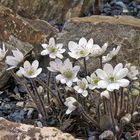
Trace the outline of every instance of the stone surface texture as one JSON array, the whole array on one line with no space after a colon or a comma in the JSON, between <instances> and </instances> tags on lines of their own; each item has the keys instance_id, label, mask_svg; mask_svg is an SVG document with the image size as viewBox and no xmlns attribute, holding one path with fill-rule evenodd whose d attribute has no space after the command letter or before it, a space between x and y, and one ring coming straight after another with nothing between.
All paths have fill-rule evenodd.
<instances>
[{"instance_id":1,"label":"stone surface texture","mask_svg":"<svg viewBox=\"0 0 140 140\"><path fill-rule=\"evenodd\" d=\"M132 18L134 17L124 16L111 17L105 16L90 16L92 17L78 18L73 18L66 22L64 26L64 30L58 35L58 42L64 42L64 45L67 49L67 45L69 41L78 41L81 37L85 37L87 39L93 38L94 40L95 45L96 43L102 46L105 42L108 42L109 44L108 50L110 50L114 47L121 44L122 47L120 52L118 56L118 62L123 62L126 60L130 62L139 66L140 62L140 19ZM96 65L94 61L96 59L91 59L88 64L91 70Z\"/></svg>"},{"instance_id":2,"label":"stone surface texture","mask_svg":"<svg viewBox=\"0 0 140 140\"><path fill-rule=\"evenodd\" d=\"M40 48L41 50L41 46L40 44L45 41L52 36L54 36L58 31L45 21L39 20L28 20L21 17L14 13L12 10L1 5L0 6L0 42L6 44L6 48L9 50L7 54L11 53L10 51L11 49L15 49L17 48L22 51L24 55L28 54L33 48L36 53L37 51L36 56L38 56L39 50ZM9 77L8 73L6 71L7 66L5 65L4 60L1 62L0 63L0 88L4 86L7 81L8 81Z\"/></svg>"},{"instance_id":3,"label":"stone surface texture","mask_svg":"<svg viewBox=\"0 0 140 140\"><path fill-rule=\"evenodd\" d=\"M76 17L83 16L84 13L90 9L94 9L91 11L96 12L99 6L100 8L106 0L67 0L5 0L0 0L0 3L12 9L17 13L22 16L28 18L33 18L31 19L38 18L43 19L47 21L55 20L56 23L62 23L68 19L72 17Z\"/></svg>"},{"instance_id":4,"label":"stone surface texture","mask_svg":"<svg viewBox=\"0 0 140 140\"><path fill-rule=\"evenodd\" d=\"M57 129L58 128L50 127L45 127L41 128L32 126L34 125L29 125L18 123L11 122L1 117L0 118L0 139L3 140L76 140L73 136L67 133L64 133Z\"/></svg>"}]
</instances>

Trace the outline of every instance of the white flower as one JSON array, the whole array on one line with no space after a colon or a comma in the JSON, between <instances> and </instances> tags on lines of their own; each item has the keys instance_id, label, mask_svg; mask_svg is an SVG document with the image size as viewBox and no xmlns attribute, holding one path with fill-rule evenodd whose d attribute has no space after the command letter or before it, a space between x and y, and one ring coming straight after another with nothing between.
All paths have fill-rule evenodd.
<instances>
[{"instance_id":1,"label":"white flower","mask_svg":"<svg viewBox=\"0 0 140 140\"><path fill-rule=\"evenodd\" d=\"M49 57L55 59L57 57L61 59L63 58L62 52L63 54L65 51L65 49L62 49L63 45L62 43L56 44L55 43L55 39L53 37L49 39L49 44L42 44L42 46L44 49L41 53L41 55L49 55Z\"/></svg>"},{"instance_id":2,"label":"white flower","mask_svg":"<svg viewBox=\"0 0 140 140\"><path fill-rule=\"evenodd\" d=\"M23 77L21 66L18 71L17 70L16 74L18 77Z\"/></svg>"},{"instance_id":3,"label":"white flower","mask_svg":"<svg viewBox=\"0 0 140 140\"><path fill-rule=\"evenodd\" d=\"M100 94L101 98L105 98L110 99L110 95L108 91L106 90L102 92L101 91L101 96Z\"/></svg>"},{"instance_id":4,"label":"white flower","mask_svg":"<svg viewBox=\"0 0 140 140\"><path fill-rule=\"evenodd\" d=\"M103 64L104 63L108 62L118 55L119 52L121 48L121 46L117 46L117 48L113 48L113 50L108 53L107 56L103 56L102 59Z\"/></svg>"},{"instance_id":5,"label":"white flower","mask_svg":"<svg viewBox=\"0 0 140 140\"><path fill-rule=\"evenodd\" d=\"M98 83L98 86L101 88L105 89L105 88L110 91L112 91L116 89L118 90L121 87L127 87L129 84L129 80L123 78L126 77L128 73L128 69L127 68L123 68L123 67L122 63L117 64L113 70L113 68L111 64L106 63L103 68L103 70L101 69L97 69L96 72L97 76L101 79Z\"/></svg>"},{"instance_id":6,"label":"white flower","mask_svg":"<svg viewBox=\"0 0 140 140\"><path fill-rule=\"evenodd\" d=\"M87 41L83 36L79 41L79 43L78 44L72 41L71 40L68 44L68 47L70 51L70 52L67 53L73 58L77 59L81 58L86 57L91 53L93 45L93 39L90 39L87 43Z\"/></svg>"},{"instance_id":7,"label":"white flower","mask_svg":"<svg viewBox=\"0 0 140 140\"><path fill-rule=\"evenodd\" d=\"M0 48L0 60L1 62L4 58L8 50L8 48L6 51L5 47L5 43L4 45L3 43L2 48Z\"/></svg>"},{"instance_id":8,"label":"white flower","mask_svg":"<svg viewBox=\"0 0 140 140\"><path fill-rule=\"evenodd\" d=\"M138 79L137 76L139 73L139 72L136 68L136 66L134 66L130 63L128 63L124 66L128 69L128 72L127 77L131 79L131 80L135 80Z\"/></svg>"},{"instance_id":9,"label":"white flower","mask_svg":"<svg viewBox=\"0 0 140 140\"><path fill-rule=\"evenodd\" d=\"M62 84L65 84L69 87L71 87L73 82L76 82L78 80L77 75L77 74L80 69L80 67L78 66L74 66L73 68L72 64L69 59L66 59L63 63L63 65L60 65L59 70L60 73L62 73L56 76L56 80L60 81Z\"/></svg>"},{"instance_id":10,"label":"white flower","mask_svg":"<svg viewBox=\"0 0 140 140\"><path fill-rule=\"evenodd\" d=\"M44 88L41 86L40 85L37 89L37 90L39 94L39 95L43 93L44 93Z\"/></svg>"},{"instance_id":11,"label":"white flower","mask_svg":"<svg viewBox=\"0 0 140 140\"><path fill-rule=\"evenodd\" d=\"M16 50L12 50L12 52L14 56L6 56L6 58L5 62L9 65L12 66L6 70L8 70L12 69L16 67L17 67L17 65L21 63L23 61L24 57L23 53L19 50L17 48Z\"/></svg>"},{"instance_id":12,"label":"white flower","mask_svg":"<svg viewBox=\"0 0 140 140\"><path fill-rule=\"evenodd\" d=\"M34 61L33 62L31 65L29 61L25 61L23 67L20 67L20 73L26 77L29 78L35 78L36 77L41 73L42 69L43 68L38 68L39 64L40 63L36 60Z\"/></svg>"},{"instance_id":13,"label":"white flower","mask_svg":"<svg viewBox=\"0 0 140 140\"><path fill-rule=\"evenodd\" d=\"M109 52L106 56L102 56L102 63L106 63L112 60L112 56Z\"/></svg>"},{"instance_id":14,"label":"white flower","mask_svg":"<svg viewBox=\"0 0 140 140\"><path fill-rule=\"evenodd\" d=\"M88 94L88 90L87 92L88 84L88 83L86 79L84 77L82 80L78 80L77 82L77 86L74 86L74 89L79 93L81 93L85 98Z\"/></svg>"},{"instance_id":15,"label":"white flower","mask_svg":"<svg viewBox=\"0 0 140 140\"><path fill-rule=\"evenodd\" d=\"M91 54L91 57L98 57L102 55L103 55L103 54L106 50L108 46L108 43L105 43L101 48L99 45L95 44L93 46Z\"/></svg>"},{"instance_id":16,"label":"white flower","mask_svg":"<svg viewBox=\"0 0 140 140\"><path fill-rule=\"evenodd\" d=\"M60 66L61 68L63 64L61 60L57 58L57 59L54 60L56 61L51 61L50 63L50 67L47 67L48 70L52 72L58 72L60 70Z\"/></svg>"},{"instance_id":17,"label":"white flower","mask_svg":"<svg viewBox=\"0 0 140 140\"><path fill-rule=\"evenodd\" d=\"M97 77L95 73L92 73L90 77L88 75L87 77L88 83L89 81L89 89L94 90L92 89L99 88L98 85L99 78Z\"/></svg>"},{"instance_id":18,"label":"white flower","mask_svg":"<svg viewBox=\"0 0 140 140\"><path fill-rule=\"evenodd\" d=\"M73 104L77 102L75 98L71 97L69 97L65 99L67 100L63 103L68 107L68 108L66 112L66 114L69 114L76 109L76 106Z\"/></svg>"}]
</instances>

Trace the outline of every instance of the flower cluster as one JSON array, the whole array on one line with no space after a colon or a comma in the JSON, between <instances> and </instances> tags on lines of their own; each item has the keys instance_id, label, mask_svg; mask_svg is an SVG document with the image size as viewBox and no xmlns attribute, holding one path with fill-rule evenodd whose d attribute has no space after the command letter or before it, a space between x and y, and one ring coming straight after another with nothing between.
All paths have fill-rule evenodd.
<instances>
[{"instance_id":1,"label":"flower cluster","mask_svg":"<svg viewBox=\"0 0 140 140\"><path fill-rule=\"evenodd\" d=\"M23 53L17 49L12 51L13 56L7 56L5 61L9 66L10 72L15 72L18 80L27 81L24 85L35 103L39 112L42 116L47 118L46 106L56 105L61 104L60 106L64 106L64 111L67 115L71 113L75 110L80 112L80 119L84 119L94 127L102 128L98 126L98 122L102 122L101 117L105 117L108 121L107 127L111 125L111 129L114 129L114 132L117 132L116 129L117 124L115 124L116 120L119 118L118 122L120 123L125 117L121 115L130 114L127 116L131 116L137 108L136 103L137 105L138 99L131 96L136 96L140 94L140 90L139 87L135 86L134 81L138 80L138 76L139 72L136 67L129 63L125 64L119 63L115 65L111 60L116 59L117 56L122 46L118 46L112 50L105 56L106 51L108 47L108 43L105 43L101 46L97 45L91 37L88 41L84 37L80 38L78 42L70 41L68 43L68 48L69 50L67 54L63 56L66 50L61 43L57 43L53 37L49 39L48 44L42 44L43 49L41 52L41 56L49 56L50 60L49 65L46 66L48 73L47 78L47 82L39 77L37 78L42 71L42 68L39 67L39 60L34 60L31 64L29 60L25 60ZM86 63L90 58L100 60L99 68L89 71ZM3 60L7 52L4 44L2 49L0 47L0 61ZM53 85L53 89L50 85L52 76L52 74L54 78ZM133 105L129 105L130 97ZM57 103L54 103L53 97L55 98ZM71 57L69 58L64 58L64 56ZM100 119L96 120L98 117L98 114ZM88 115L91 113L92 117ZM94 113L91 110L95 110ZM108 118L107 115L111 115ZM88 109L88 113L86 112ZM93 114L95 115L93 118ZM129 121L125 121L128 123ZM72 115L68 116L71 117Z\"/></svg>"}]
</instances>

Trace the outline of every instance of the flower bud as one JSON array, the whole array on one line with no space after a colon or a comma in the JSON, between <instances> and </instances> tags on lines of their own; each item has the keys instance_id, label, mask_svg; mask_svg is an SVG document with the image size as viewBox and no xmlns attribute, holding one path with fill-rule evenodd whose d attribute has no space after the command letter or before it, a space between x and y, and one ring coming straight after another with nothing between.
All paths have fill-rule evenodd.
<instances>
[{"instance_id":1,"label":"flower bud","mask_svg":"<svg viewBox=\"0 0 140 140\"><path fill-rule=\"evenodd\" d=\"M45 91L44 90L42 86L39 86L37 89L38 93L41 94Z\"/></svg>"},{"instance_id":2,"label":"flower bud","mask_svg":"<svg viewBox=\"0 0 140 140\"><path fill-rule=\"evenodd\" d=\"M121 120L124 124L128 124L131 120L132 117L130 113L127 113L126 115L121 118Z\"/></svg>"},{"instance_id":3,"label":"flower bud","mask_svg":"<svg viewBox=\"0 0 140 140\"><path fill-rule=\"evenodd\" d=\"M109 100L110 98L110 96L109 91L105 90L106 91L101 92L101 96L100 94L101 98L105 98Z\"/></svg>"}]
</instances>

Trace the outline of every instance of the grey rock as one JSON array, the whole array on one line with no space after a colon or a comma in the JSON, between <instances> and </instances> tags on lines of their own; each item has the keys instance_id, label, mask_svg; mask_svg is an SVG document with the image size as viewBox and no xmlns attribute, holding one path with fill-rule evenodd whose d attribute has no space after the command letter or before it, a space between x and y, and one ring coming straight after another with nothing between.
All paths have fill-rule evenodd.
<instances>
[{"instance_id":1,"label":"grey rock","mask_svg":"<svg viewBox=\"0 0 140 140\"><path fill-rule=\"evenodd\" d=\"M51 38L49 37L56 35L58 31L48 23L46 21L40 20L28 20L23 18L16 14L10 9L6 7L5 7L0 4L0 28L1 33L0 36L0 43L2 43L6 44L6 48L9 50L7 54L8 55L11 53L10 50L18 48L24 55L29 54L33 49L36 59L40 55L41 43L46 41L46 39ZM0 88L2 88L7 82L10 76L6 70L7 69L7 65L4 63L4 59L1 63L0 61Z\"/></svg>"},{"instance_id":2,"label":"grey rock","mask_svg":"<svg viewBox=\"0 0 140 140\"><path fill-rule=\"evenodd\" d=\"M93 38L95 43L96 43L102 46L105 42L109 42L109 46L108 49L110 50L114 47L118 45L123 41L121 50L117 58L118 63L119 62L123 62L127 61L132 63L139 67L140 63L140 20L132 17L126 16L111 17L105 16L93 16L89 17L79 18L74 18L65 23L63 32L59 33L57 38L58 42L63 42L65 47L67 48L69 40L70 41L75 41L77 42L81 37L85 37L87 39ZM92 71L99 66L96 59L90 59L87 63L90 72L91 71Z\"/></svg>"}]
</instances>

